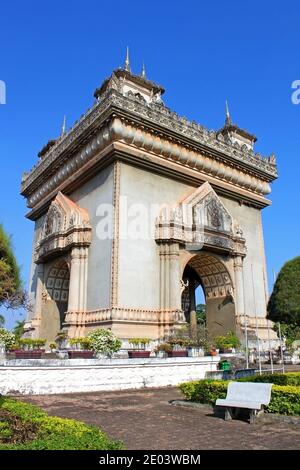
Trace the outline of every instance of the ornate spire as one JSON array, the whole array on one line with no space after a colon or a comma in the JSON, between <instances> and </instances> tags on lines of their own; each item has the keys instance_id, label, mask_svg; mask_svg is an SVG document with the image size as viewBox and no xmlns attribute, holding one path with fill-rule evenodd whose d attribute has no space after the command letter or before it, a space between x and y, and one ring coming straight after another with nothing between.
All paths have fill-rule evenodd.
<instances>
[{"instance_id":1,"label":"ornate spire","mask_svg":"<svg viewBox=\"0 0 300 470\"><path fill-rule=\"evenodd\" d=\"M225 125L229 125L232 124L231 118L229 110L227 98L226 101L226 112Z\"/></svg>"},{"instance_id":2,"label":"ornate spire","mask_svg":"<svg viewBox=\"0 0 300 470\"><path fill-rule=\"evenodd\" d=\"M131 72L130 68L129 53L129 48L127 45L126 53L125 68L126 71Z\"/></svg>"},{"instance_id":3,"label":"ornate spire","mask_svg":"<svg viewBox=\"0 0 300 470\"><path fill-rule=\"evenodd\" d=\"M66 130L66 115L64 115L62 127L61 132L61 136L63 136L65 134Z\"/></svg>"},{"instance_id":4,"label":"ornate spire","mask_svg":"<svg viewBox=\"0 0 300 470\"><path fill-rule=\"evenodd\" d=\"M142 69L141 76L144 78L146 78L146 73L144 61L142 65Z\"/></svg>"}]
</instances>

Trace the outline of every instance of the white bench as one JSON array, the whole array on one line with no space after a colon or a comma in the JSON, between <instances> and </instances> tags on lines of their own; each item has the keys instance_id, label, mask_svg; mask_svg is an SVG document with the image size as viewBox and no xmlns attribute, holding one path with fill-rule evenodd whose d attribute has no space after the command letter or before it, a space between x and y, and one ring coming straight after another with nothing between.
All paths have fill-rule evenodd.
<instances>
[{"instance_id":1,"label":"white bench","mask_svg":"<svg viewBox=\"0 0 300 470\"><path fill-rule=\"evenodd\" d=\"M232 415L241 408L248 409L250 410L250 423L254 422L255 418L259 411L263 411L263 406L270 404L272 384L268 383L235 382L229 382L227 391L227 395L225 399L216 399L216 406L225 407L225 420L232 419Z\"/></svg>"}]
</instances>

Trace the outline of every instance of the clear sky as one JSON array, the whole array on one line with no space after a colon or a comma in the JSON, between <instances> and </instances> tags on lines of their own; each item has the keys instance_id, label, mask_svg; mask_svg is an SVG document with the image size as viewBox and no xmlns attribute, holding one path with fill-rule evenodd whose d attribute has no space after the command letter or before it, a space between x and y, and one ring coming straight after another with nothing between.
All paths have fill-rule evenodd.
<instances>
[{"instance_id":1,"label":"clear sky","mask_svg":"<svg viewBox=\"0 0 300 470\"><path fill-rule=\"evenodd\" d=\"M299 234L300 226L299 189L300 105L291 104L292 82L300 78L300 34L299 30L300 4L296 2L260 1L256 0L246 1L155 0L73 1L12 1L0 2L0 80L5 81L7 89L7 103L0 106L0 155L1 159L0 220L13 238L17 258L21 266L24 283L28 281L32 238L33 223L25 219L26 207L19 190L22 171L30 169L37 160L37 153L49 138L58 137L65 113L69 127L93 102L93 91L114 68L123 65L126 45L130 46L132 70L138 74L145 60L147 76L166 87L165 101L168 106L185 116L213 129L221 127L224 120L225 99L228 98L233 121L258 136L256 149L266 155L276 152L280 178L273 185L272 206L263 211L265 238L270 285L273 269L277 272L286 260L299 255ZM8 323L8 327L17 318L16 314Z\"/></svg>"}]
</instances>

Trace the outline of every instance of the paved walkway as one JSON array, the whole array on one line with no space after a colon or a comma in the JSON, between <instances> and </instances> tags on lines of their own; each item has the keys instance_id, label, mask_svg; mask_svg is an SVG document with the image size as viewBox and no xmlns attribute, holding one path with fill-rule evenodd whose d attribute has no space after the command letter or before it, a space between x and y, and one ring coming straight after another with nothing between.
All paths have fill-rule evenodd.
<instances>
[{"instance_id":1,"label":"paved walkway","mask_svg":"<svg viewBox=\"0 0 300 470\"><path fill-rule=\"evenodd\" d=\"M227 422L213 416L209 408L193 409L170 405L167 401L182 398L180 392L174 388L164 388L162 389L146 389L133 391L111 392L98 392L86 394L37 396L22 397L22 400L30 402L40 406L46 410L49 414L76 419L99 426L114 438L123 441L127 449L155 450L170 449L186 450L217 449L295 449L299 448L300 432L294 425L286 424L266 424L260 423L251 425L246 422L235 420Z\"/></svg>"}]
</instances>

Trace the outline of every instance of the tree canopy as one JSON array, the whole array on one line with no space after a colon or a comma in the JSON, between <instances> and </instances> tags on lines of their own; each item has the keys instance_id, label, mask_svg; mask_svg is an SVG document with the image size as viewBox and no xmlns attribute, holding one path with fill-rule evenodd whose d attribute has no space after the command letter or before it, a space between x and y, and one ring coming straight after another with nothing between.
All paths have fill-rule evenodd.
<instances>
[{"instance_id":1,"label":"tree canopy","mask_svg":"<svg viewBox=\"0 0 300 470\"><path fill-rule=\"evenodd\" d=\"M199 324L206 325L206 305L204 304L197 304L196 309L197 323Z\"/></svg>"},{"instance_id":2,"label":"tree canopy","mask_svg":"<svg viewBox=\"0 0 300 470\"><path fill-rule=\"evenodd\" d=\"M16 308L23 305L24 301L24 293L22 289L22 284L20 276L20 271L13 250L11 240L5 231L2 225L0 223L0 306L3 305L10 308Z\"/></svg>"},{"instance_id":3,"label":"tree canopy","mask_svg":"<svg viewBox=\"0 0 300 470\"><path fill-rule=\"evenodd\" d=\"M276 280L268 305L268 318L276 322L281 322L287 324L292 324L296 326L300 326L300 256L285 263L280 272Z\"/></svg>"}]
</instances>

